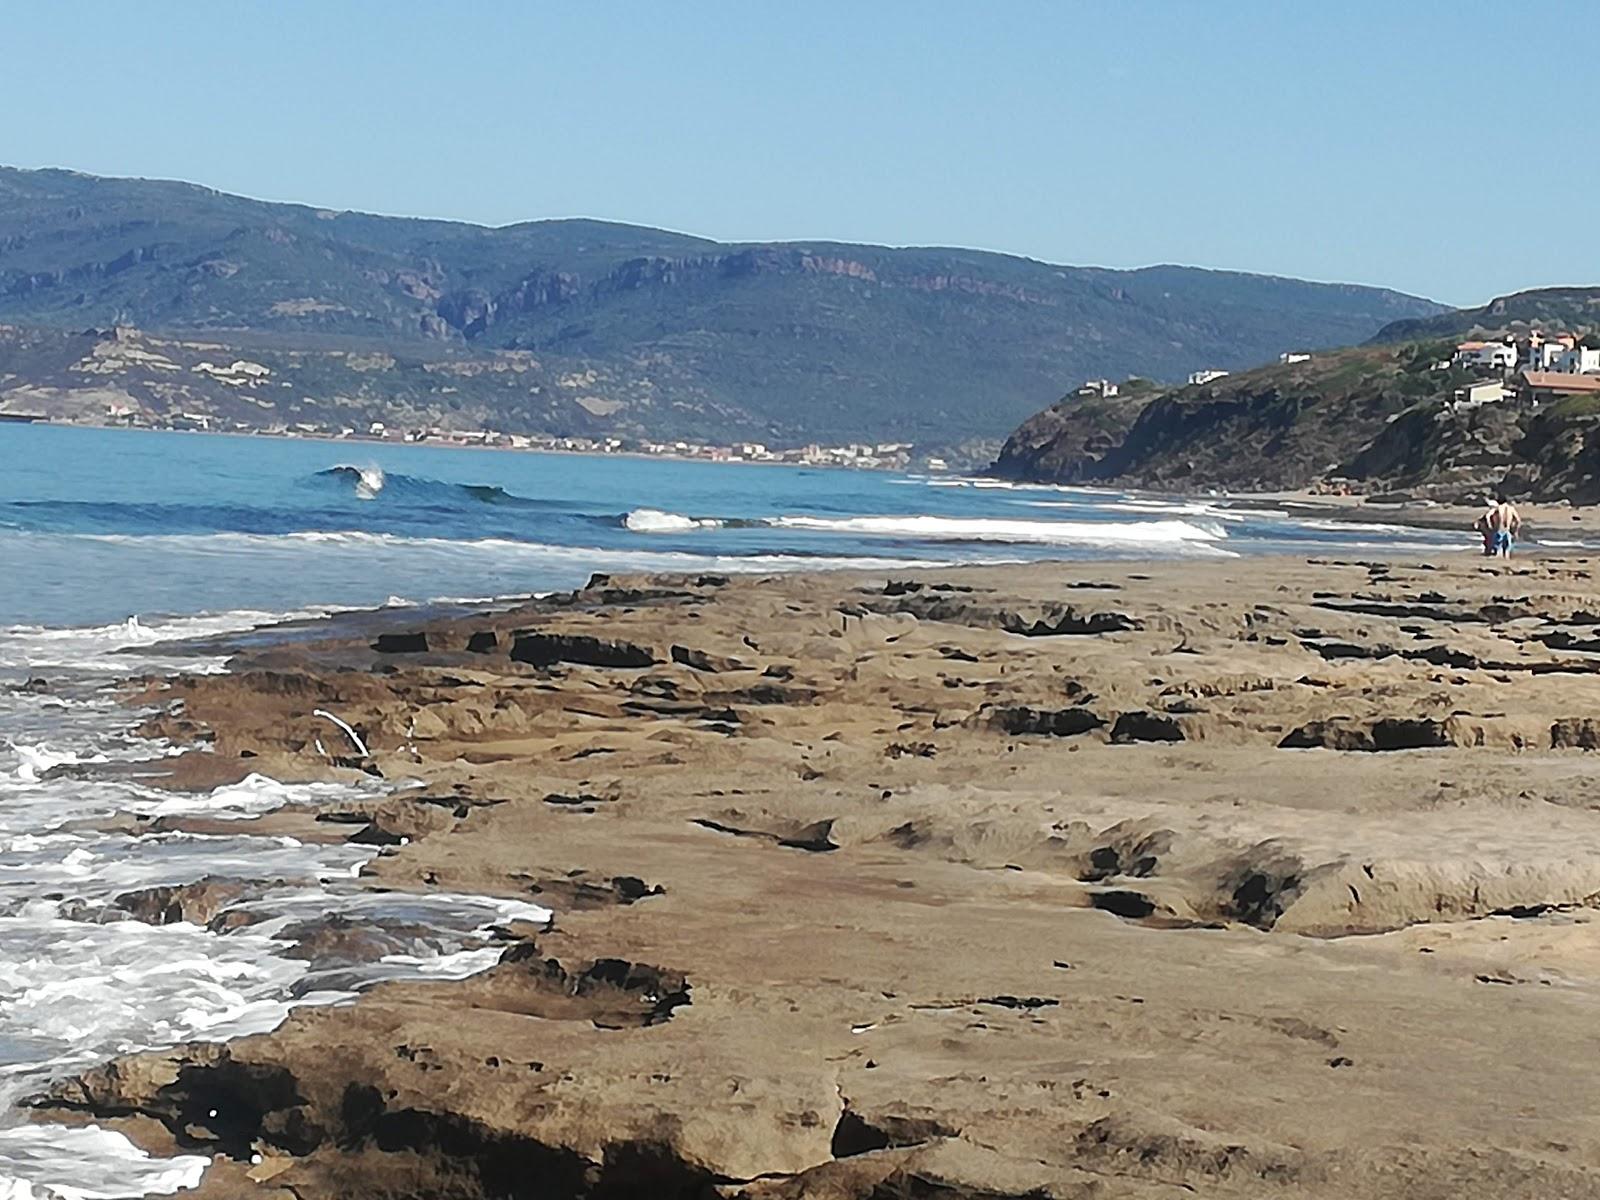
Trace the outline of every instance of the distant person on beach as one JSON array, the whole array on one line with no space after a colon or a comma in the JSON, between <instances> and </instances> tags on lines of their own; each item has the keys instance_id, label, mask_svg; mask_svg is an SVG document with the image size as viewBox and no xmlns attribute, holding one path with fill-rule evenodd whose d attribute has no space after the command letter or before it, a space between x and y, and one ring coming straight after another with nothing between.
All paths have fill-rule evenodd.
<instances>
[{"instance_id":1,"label":"distant person on beach","mask_svg":"<svg viewBox=\"0 0 1600 1200\"><path fill-rule=\"evenodd\" d=\"M1495 505L1483 516L1490 534L1490 544L1488 552L1492 557L1510 558L1514 538L1520 533L1522 521L1516 508L1503 493L1496 497Z\"/></svg>"},{"instance_id":2,"label":"distant person on beach","mask_svg":"<svg viewBox=\"0 0 1600 1200\"><path fill-rule=\"evenodd\" d=\"M1485 507L1474 522L1473 529L1480 534L1482 541L1482 554L1486 557L1494 556L1494 531L1492 523L1495 517L1497 504L1494 495L1484 497Z\"/></svg>"}]
</instances>

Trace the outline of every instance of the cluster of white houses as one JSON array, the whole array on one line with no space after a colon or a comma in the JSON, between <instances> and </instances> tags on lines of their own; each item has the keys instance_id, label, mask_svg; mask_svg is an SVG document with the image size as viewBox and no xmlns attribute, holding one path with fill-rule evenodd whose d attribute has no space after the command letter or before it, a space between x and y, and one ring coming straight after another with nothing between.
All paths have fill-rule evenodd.
<instances>
[{"instance_id":1,"label":"cluster of white houses","mask_svg":"<svg viewBox=\"0 0 1600 1200\"><path fill-rule=\"evenodd\" d=\"M1568 333L1547 335L1535 330L1522 338L1492 341L1470 340L1459 344L1447 365L1465 368L1479 375L1479 379L1455 391L1455 407L1469 407L1516 398L1533 406L1574 395L1600 395L1600 348L1586 346L1578 336Z\"/></svg>"},{"instance_id":2,"label":"cluster of white houses","mask_svg":"<svg viewBox=\"0 0 1600 1200\"><path fill-rule=\"evenodd\" d=\"M1482 372L1508 374L1519 370L1571 374L1600 374L1600 349L1587 346L1574 334L1545 335L1535 330L1521 339L1498 341L1465 341L1458 345L1451 359L1451 364Z\"/></svg>"}]
</instances>

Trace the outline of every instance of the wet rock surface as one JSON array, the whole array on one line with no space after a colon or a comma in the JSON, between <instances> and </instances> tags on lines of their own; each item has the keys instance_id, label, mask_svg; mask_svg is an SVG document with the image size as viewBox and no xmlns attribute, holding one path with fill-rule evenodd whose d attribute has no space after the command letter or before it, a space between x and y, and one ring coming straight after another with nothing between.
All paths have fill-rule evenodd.
<instances>
[{"instance_id":1,"label":"wet rock surface","mask_svg":"<svg viewBox=\"0 0 1600 1200\"><path fill-rule=\"evenodd\" d=\"M207 736L212 749L175 769L349 777L316 750L320 707L359 728L386 778L418 780L396 795L281 826L380 845L362 882L399 893L478 892L551 906L551 928L504 930L497 965L463 982L380 983L347 1007L298 1009L276 1033L118 1060L33 1100L41 1112L119 1125L153 1147L220 1154L198 1196L333 1197L1075 1198L1600 1196L1599 1093L1587 1047L1600 994L1599 660L1583 644L1600 600L1589 561L1569 557L1485 569L1477 562L1225 562L757 579L597 579L590 587L518 608L429 624L426 654L376 649L371 635L239 657L234 674L174 680L150 732ZM405 952L418 930L328 915L285 931L294 952L326 966ZM121 898L140 919L229 919L231 880Z\"/></svg>"},{"instance_id":2,"label":"wet rock surface","mask_svg":"<svg viewBox=\"0 0 1600 1200\"><path fill-rule=\"evenodd\" d=\"M208 925L226 909L242 901L262 894L268 885L261 881L218 879L208 877L191 884L145 888L121 894L114 898L114 906L136 920L153 925L164 925L185 922L197 925Z\"/></svg>"}]
</instances>

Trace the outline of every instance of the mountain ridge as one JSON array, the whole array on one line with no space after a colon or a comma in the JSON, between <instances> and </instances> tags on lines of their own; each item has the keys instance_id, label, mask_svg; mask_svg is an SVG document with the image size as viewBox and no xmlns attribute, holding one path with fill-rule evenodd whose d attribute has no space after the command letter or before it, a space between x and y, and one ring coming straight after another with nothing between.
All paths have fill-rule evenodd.
<instances>
[{"instance_id":1,"label":"mountain ridge","mask_svg":"<svg viewBox=\"0 0 1600 1200\"><path fill-rule=\"evenodd\" d=\"M1374 345L1479 334L1515 335L1536 328L1549 332L1585 333L1600 330L1600 288L1582 285L1560 285L1525 290L1498 296L1482 305L1450 310L1427 317L1401 319L1383 327L1369 342Z\"/></svg>"},{"instance_id":2,"label":"mountain ridge","mask_svg":"<svg viewBox=\"0 0 1600 1200\"><path fill-rule=\"evenodd\" d=\"M412 355L530 353L547 362L555 379L607 380L592 400L607 411L602 423L620 436L739 436L793 445L809 441L894 439L938 443L1000 435L1078 379L1139 374L1172 380L1205 367L1242 367L1285 349L1362 341L1395 318L1434 316L1443 306L1390 290L1166 264L1131 270L1055 265L1022 256L956 248L875 246L827 240L736 243L591 218L549 218L493 227L430 218L394 217L248 199L183 181L117 180L72 171L0 169L0 323L61 329L131 325L162 335L279 339ZM473 418L562 432L562 407L521 404L498 416L494 400ZM380 413L383 388L367 374L365 413ZM595 403L579 423L592 429Z\"/></svg>"}]
</instances>

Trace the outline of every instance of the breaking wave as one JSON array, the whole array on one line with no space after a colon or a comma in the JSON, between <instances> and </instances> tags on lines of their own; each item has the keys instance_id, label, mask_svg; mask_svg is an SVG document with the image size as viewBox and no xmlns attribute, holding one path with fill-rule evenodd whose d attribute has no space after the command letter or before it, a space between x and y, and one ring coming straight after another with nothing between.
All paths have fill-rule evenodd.
<instances>
[{"instance_id":1,"label":"breaking wave","mask_svg":"<svg viewBox=\"0 0 1600 1200\"><path fill-rule=\"evenodd\" d=\"M381 499L457 507L468 505L485 504L537 508L553 507L553 502L517 495L497 485L457 483L398 473L390 473L375 465L361 466L342 464L316 473L316 481L337 486L362 500L373 501Z\"/></svg>"},{"instance_id":2,"label":"breaking wave","mask_svg":"<svg viewBox=\"0 0 1600 1200\"><path fill-rule=\"evenodd\" d=\"M573 586L595 570L625 571L724 570L769 571L850 568L871 569L896 567L953 565L957 560L947 555L906 557L815 553L803 549L739 552L618 549L496 537L467 539L423 537L356 530L307 530L277 534L237 533L149 535L97 534L62 535L62 539L90 542L159 554L187 553L204 556L250 550L261 556L256 562L279 556L284 563L305 562L307 548L321 547L350 556L371 555L387 564L390 555L420 551L433 554L436 562L477 563L506 567L530 565L574 570ZM130 625L121 623L81 632L115 642ZM370 603L320 605L317 613L384 603L377 599ZM416 603L414 599L390 596L388 605ZM508 590L505 595L527 595L531 588Z\"/></svg>"},{"instance_id":3,"label":"breaking wave","mask_svg":"<svg viewBox=\"0 0 1600 1200\"><path fill-rule=\"evenodd\" d=\"M1016 519L956 518L921 515L900 517L872 516L841 518L787 516L774 519L773 524L783 528L861 535L904 537L935 540L1105 546L1124 545L1156 546L1191 543L1208 543L1226 539L1228 533L1218 525L1170 519L1127 522L1093 521L1047 521Z\"/></svg>"},{"instance_id":4,"label":"breaking wave","mask_svg":"<svg viewBox=\"0 0 1600 1200\"><path fill-rule=\"evenodd\" d=\"M650 533L687 531L693 529L722 528L727 522L713 518L695 518L648 508L629 511L622 519L623 526L632 531Z\"/></svg>"},{"instance_id":5,"label":"breaking wave","mask_svg":"<svg viewBox=\"0 0 1600 1200\"><path fill-rule=\"evenodd\" d=\"M889 537L932 541L1094 546L1170 546L1176 544L1209 543L1227 539L1228 533L1219 523L1165 519L1142 521L1056 521L998 518L961 518L925 515L825 517L791 515L744 521L691 517L650 509L632 510L624 520L625 527L636 532L661 533L740 526L874 537Z\"/></svg>"}]
</instances>

